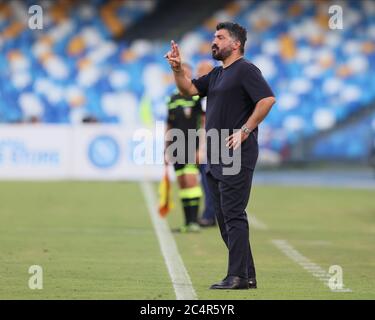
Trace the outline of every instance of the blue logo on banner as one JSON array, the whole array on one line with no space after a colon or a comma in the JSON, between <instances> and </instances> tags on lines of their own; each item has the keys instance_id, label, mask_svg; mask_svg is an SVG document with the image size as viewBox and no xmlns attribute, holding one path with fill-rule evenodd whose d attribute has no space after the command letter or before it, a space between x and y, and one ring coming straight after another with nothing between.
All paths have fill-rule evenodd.
<instances>
[{"instance_id":1,"label":"blue logo on banner","mask_svg":"<svg viewBox=\"0 0 375 320\"><path fill-rule=\"evenodd\" d=\"M114 166L117 162L119 158L120 153L118 144L115 139L109 136L103 135L104 136L99 136L92 141L89 146L88 155L91 162L96 166L100 168L108 168Z\"/></svg>"}]
</instances>

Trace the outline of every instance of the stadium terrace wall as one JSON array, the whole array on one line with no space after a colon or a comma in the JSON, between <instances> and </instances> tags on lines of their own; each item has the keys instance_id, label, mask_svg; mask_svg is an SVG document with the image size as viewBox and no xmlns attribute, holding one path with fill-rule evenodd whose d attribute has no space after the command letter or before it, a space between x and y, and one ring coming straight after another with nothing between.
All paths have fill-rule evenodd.
<instances>
[{"instance_id":1,"label":"stadium terrace wall","mask_svg":"<svg viewBox=\"0 0 375 320\"><path fill-rule=\"evenodd\" d=\"M132 127L110 124L98 124L62 125L36 124L0 125L0 180L129 180L133 181L144 180L151 180L160 181L164 171L164 144L165 122L158 122L150 128L140 127ZM280 155L274 151L262 148L258 161L258 165L271 166L278 166L281 161ZM173 167L169 166L171 178L175 180Z\"/></svg>"},{"instance_id":2,"label":"stadium terrace wall","mask_svg":"<svg viewBox=\"0 0 375 320\"><path fill-rule=\"evenodd\" d=\"M5 180L62 180L66 179L89 180L125 180L160 179L163 172L163 164L142 164L142 147L140 142L136 142L134 138L136 133L141 133L145 129L135 128L131 129L119 126L90 124L77 126L61 125L26 125L0 126L0 179ZM157 154L156 148L162 153L162 141L158 141L153 135L155 149L153 155Z\"/></svg>"}]
</instances>

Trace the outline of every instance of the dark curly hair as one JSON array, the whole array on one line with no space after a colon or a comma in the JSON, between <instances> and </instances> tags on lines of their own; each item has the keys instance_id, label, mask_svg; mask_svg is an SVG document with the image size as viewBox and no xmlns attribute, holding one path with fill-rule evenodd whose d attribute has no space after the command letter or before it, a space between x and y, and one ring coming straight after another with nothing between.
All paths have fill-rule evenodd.
<instances>
[{"instance_id":1,"label":"dark curly hair","mask_svg":"<svg viewBox=\"0 0 375 320\"><path fill-rule=\"evenodd\" d=\"M240 50L243 55L244 51L244 47L247 39L247 30L239 24L230 22L222 22L217 24L216 29L217 31L223 29L227 30L232 38L236 39L237 40L241 43Z\"/></svg>"}]
</instances>

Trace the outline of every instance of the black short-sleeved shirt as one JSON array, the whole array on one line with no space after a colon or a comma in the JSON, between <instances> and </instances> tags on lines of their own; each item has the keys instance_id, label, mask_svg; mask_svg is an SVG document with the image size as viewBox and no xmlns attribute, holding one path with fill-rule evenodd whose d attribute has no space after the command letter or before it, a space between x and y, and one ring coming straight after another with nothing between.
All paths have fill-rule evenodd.
<instances>
[{"instance_id":1,"label":"black short-sleeved shirt","mask_svg":"<svg viewBox=\"0 0 375 320\"><path fill-rule=\"evenodd\" d=\"M241 58L225 68L221 67L215 68L205 76L192 80L201 97L207 96L206 119L206 129L207 133L211 129L229 129L231 134L234 129L239 129L245 124L252 113L258 101L267 97L274 96L274 94L257 67L245 59ZM241 166L254 170L258 155L258 143L257 141L258 129L257 127L241 145ZM222 176L222 167L226 165L221 162L217 165L212 163L210 154L213 149L216 150L221 146L211 146L210 139L207 139L207 150L208 164L207 168L216 176Z\"/></svg>"}]
</instances>

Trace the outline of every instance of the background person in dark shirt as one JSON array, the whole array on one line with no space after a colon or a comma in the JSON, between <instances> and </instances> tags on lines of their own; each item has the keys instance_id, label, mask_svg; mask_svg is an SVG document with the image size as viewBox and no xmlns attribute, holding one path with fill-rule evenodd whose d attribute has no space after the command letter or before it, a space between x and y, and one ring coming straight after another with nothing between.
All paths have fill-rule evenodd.
<instances>
[{"instance_id":1,"label":"background person in dark shirt","mask_svg":"<svg viewBox=\"0 0 375 320\"><path fill-rule=\"evenodd\" d=\"M168 114L166 138L170 129L180 129L184 135L184 141L179 141L184 144L185 153L182 158L175 154L177 161L173 164L179 187L179 193L185 216L185 224L178 229L174 230L182 233L191 232L197 232L201 229L198 223L198 215L200 200L202 196L202 191L199 182L199 170L196 159L198 157L199 141L197 141L194 150L189 150L188 139L188 130L192 129L196 130L202 127L203 111L199 96L184 97L177 90L172 96L167 99ZM191 66L185 63L181 65L185 73L191 77L192 71ZM193 152L194 163L189 163L188 155ZM176 138L171 141L166 140L165 147L178 140ZM166 153L166 162L169 163L169 158Z\"/></svg>"},{"instance_id":2,"label":"background person in dark shirt","mask_svg":"<svg viewBox=\"0 0 375 320\"><path fill-rule=\"evenodd\" d=\"M198 94L203 97L207 95L206 128L207 133L210 129L230 131L225 139L227 148L231 149L233 154L239 150L241 164L239 173L235 175L225 175L225 164L220 152L219 164L214 162L210 155L221 146L221 141L211 145L210 139L207 139L207 177L213 198L218 222L222 237L229 251L229 259L227 276L220 282L211 286L210 289L239 289L256 288L257 284L254 264L249 241L249 226L245 209L249 199L253 173L258 155L258 144L257 140L258 126L268 113L275 102L274 94L264 79L259 69L243 58L246 39L246 30L238 24L228 22L217 25L212 46L212 55L214 59L222 61L223 65L215 68L208 74L196 80L191 80L181 67L181 60L177 44L171 41L171 49L165 56L168 60L172 68L177 86L184 95L191 96Z\"/></svg>"}]
</instances>

